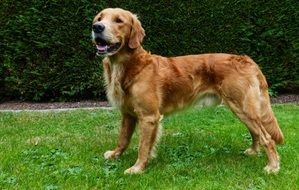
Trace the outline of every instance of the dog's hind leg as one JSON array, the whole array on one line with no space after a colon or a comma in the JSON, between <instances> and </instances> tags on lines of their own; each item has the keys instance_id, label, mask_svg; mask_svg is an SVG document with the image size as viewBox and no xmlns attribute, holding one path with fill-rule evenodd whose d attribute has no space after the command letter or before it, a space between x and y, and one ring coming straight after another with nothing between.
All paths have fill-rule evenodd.
<instances>
[{"instance_id":1,"label":"dog's hind leg","mask_svg":"<svg viewBox=\"0 0 299 190\"><path fill-rule=\"evenodd\" d=\"M246 110L241 111L243 110L239 109L235 104L229 103L228 104L234 113L239 117L241 121L245 123L250 132L252 136L253 142L251 147L245 151L245 153L250 154L254 154L258 151L260 143L264 148L267 155L268 160L268 164L267 165L264 169L268 172L278 172L280 168L279 165L279 158L278 154L276 150L275 142L271 137L271 136L266 130L262 124L260 118L253 115L249 112L246 112Z\"/></svg>"},{"instance_id":2,"label":"dog's hind leg","mask_svg":"<svg viewBox=\"0 0 299 190\"><path fill-rule=\"evenodd\" d=\"M269 113L273 113L272 112L267 91L267 85L265 80L263 76L259 70L254 70L258 73L244 73L244 75L236 75L234 79L228 78L222 81L219 92L226 103L231 109L248 128L252 137L253 142L251 148L247 149L245 153L251 154L257 151L260 143L264 147L268 160L268 164L264 169L268 172L278 172L280 168L279 163L279 158L278 154L276 150L276 146L275 141L280 142L281 137L279 139L277 135L280 130L279 127L268 127L277 120L272 119L274 116Z\"/></svg>"},{"instance_id":3,"label":"dog's hind leg","mask_svg":"<svg viewBox=\"0 0 299 190\"><path fill-rule=\"evenodd\" d=\"M260 149L259 147L260 147L258 135L252 130L249 128L248 128L250 132L252 139L252 143L251 147L245 150L244 153L248 155L254 155L258 153ZM248 125L247 123L246 127Z\"/></svg>"},{"instance_id":4,"label":"dog's hind leg","mask_svg":"<svg viewBox=\"0 0 299 190\"><path fill-rule=\"evenodd\" d=\"M264 148L268 158L268 164L264 169L268 172L279 172L279 157L276 148L275 142L265 128L262 121L261 116L261 110L260 106L259 95L254 88L249 88L244 95L238 96L239 97L243 97L242 99L234 98L232 94L230 94L230 98L226 98L225 101L230 108L239 118L243 123L245 123L251 134L253 142L251 148L247 149L245 152L249 154L257 153L260 143Z\"/></svg>"},{"instance_id":5,"label":"dog's hind leg","mask_svg":"<svg viewBox=\"0 0 299 190\"><path fill-rule=\"evenodd\" d=\"M129 115L125 113L122 113L122 120L120 132L119 136L118 143L117 147L113 150L106 151L104 155L105 159L112 159L116 158L122 154L125 151L129 144L136 125L136 118Z\"/></svg>"},{"instance_id":6,"label":"dog's hind leg","mask_svg":"<svg viewBox=\"0 0 299 190\"><path fill-rule=\"evenodd\" d=\"M225 101L226 103L233 112L240 120L242 122L245 124L249 131L252 139L252 143L251 147L245 150L244 153L248 155L253 155L258 153L260 149L259 137L259 133L255 126L253 124L251 120L251 119L248 118L247 114L245 114L242 110L240 106L234 105L236 104L230 101Z\"/></svg>"}]
</instances>

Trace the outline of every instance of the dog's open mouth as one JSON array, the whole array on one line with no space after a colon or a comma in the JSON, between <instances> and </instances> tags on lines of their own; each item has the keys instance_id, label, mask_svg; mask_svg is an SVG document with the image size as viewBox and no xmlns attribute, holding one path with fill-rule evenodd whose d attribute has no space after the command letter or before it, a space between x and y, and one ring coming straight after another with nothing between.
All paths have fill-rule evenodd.
<instances>
[{"instance_id":1,"label":"dog's open mouth","mask_svg":"<svg viewBox=\"0 0 299 190\"><path fill-rule=\"evenodd\" d=\"M115 52L120 48L121 44L122 43L115 43L113 44L109 43L106 41L100 38L96 38L95 41L96 42L97 54L100 55L110 54Z\"/></svg>"}]
</instances>

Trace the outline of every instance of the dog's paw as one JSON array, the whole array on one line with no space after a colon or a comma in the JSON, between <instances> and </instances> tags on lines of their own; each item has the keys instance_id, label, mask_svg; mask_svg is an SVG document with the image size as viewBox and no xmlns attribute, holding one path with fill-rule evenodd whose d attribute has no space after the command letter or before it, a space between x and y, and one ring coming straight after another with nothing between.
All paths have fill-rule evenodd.
<instances>
[{"instance_id":1,"label":"dog's paw","mask_svg":"<svg viewBox=\"0 0 299 190\"><path fill-rule=\"evenodd\" d=\"M264 171L269 174L274 173L275 174L279 172L280 168L279 164L275 165L277 166L273 166L267 165L264 169Z\"/></svg>"},{"instance_id":2,"label":"dog's paw","mask_svg":"<svg viewBox=\"0 0 299 190\"><path fill-rule=\"evenodd\" d=\"M142 168L138 166L133 166L131 167L126 170L125 170L124 174L141 174L143 172L143 168Z\"/></svg>"},{"instance_id":3,"label":"dog's paw","mask_svg":"<svg viewBox=\"0 0 299 190\"><path fill-rule=\"evenodd\" d=\"M114 159L118 157L120 155L116 153L118 152L114 151L106 151L104 154L104 158L107 159Z\"/></svg>"},{"instance_id":4,"label":"dog's paw","mask_svg":"<svg viewBox=\"0 0 299 190\"><path fill-rule=\"evenodd\" d=\"M244 154L249 155L254 155L258 154L259 151L251 148L249 148L245 150L244 153Z\"/></svg>"}]
</instances>

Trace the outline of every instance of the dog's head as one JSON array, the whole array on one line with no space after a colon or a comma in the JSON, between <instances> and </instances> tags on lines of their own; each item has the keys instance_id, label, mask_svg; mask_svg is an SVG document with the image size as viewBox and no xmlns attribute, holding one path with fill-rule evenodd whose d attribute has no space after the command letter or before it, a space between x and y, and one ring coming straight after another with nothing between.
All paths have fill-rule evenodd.
<instances>
[{"instance_id":1,"label":"dog's head","mask_svg":"<svg viewBox=\"0 0 299 190\"><path fill-rule=\"evenodd\" d=\"M109 56L113 55L126 48L135 49L141 46L141 43L145 34L144 30L141 25L140 21L138 20L137 16L128 11L118 8L109 8L103 10L95 16L92 26L92 38L93 42L96 46L98 55Z\"/></svg>"}]
</instances>

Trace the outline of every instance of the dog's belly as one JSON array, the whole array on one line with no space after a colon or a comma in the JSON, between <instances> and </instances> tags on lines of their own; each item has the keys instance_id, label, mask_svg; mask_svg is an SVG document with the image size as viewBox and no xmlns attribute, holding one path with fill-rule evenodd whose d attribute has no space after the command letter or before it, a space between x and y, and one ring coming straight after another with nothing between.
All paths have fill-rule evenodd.
<instances>
[{"instance_id":1,"label":"dog's belly","mask_svg":"<svg viewBox=\"0 0 299 190\"><path fill-rule=\"evenodd\" d=\"M204 93L206 94L201 94L196 97L197 98L186 100L179 100L176 102L168 103L168 104L164 102L164 106L160 108L160 113L164 115L168 115L174 112L181 111L189 107L194 106L198 106L207 107L216 106L222 103L222 100L216 94L208 93Z\"/></svg>"},{"instance_id":2,"label":"dog's belly","mask_svg":"<svg viewBox=\"0 0 299 190\"><path fill-rule=\"evenodd\" d=\"M205 106L203 107L208 107L215 106L221 104L222 100L215 94L205 94L205 95L197 99L196 104L196 105Z\"/></svg>"}]
</instances>

